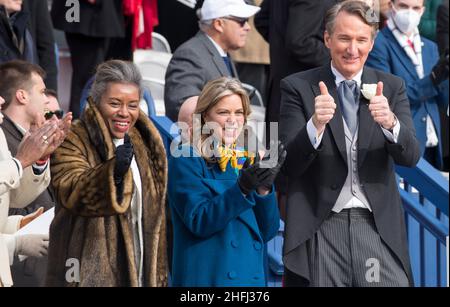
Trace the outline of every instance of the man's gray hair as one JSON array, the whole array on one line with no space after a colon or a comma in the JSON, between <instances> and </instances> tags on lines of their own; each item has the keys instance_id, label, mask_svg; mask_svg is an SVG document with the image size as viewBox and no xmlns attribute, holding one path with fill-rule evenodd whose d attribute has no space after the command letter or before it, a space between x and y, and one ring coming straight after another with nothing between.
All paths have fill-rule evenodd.
<instances>
[{"instance_id":1,"label":"man's gray hair","mask_svg":"<svg viewBox=\"0 0 450 307\"><path fill-rule=\"evenodd\" d=\"M337 4L330 9L327 13L325 19L325 29L331 36L334 31L337 17L339 13L344 12L350 15L356 16L360 18L364 23L372 27L372 38L375 38L377 32L379 27L378 20L374 20L370 18L372 13L373 13L373 9L363 1L357 0L348 0Z\"/></svg>"},{"instance_id":2,"label":"man's gray hair","mask_svg":"<svg viewBox=\"0 0 450 307\"><path fill-rule=\"evenodd\" d=\"M214 21L214 19L209 19L211 20L199 20L198 25L199 23L199 29L203 32L207 32L210 28L211 30L212 25Z\"/></svg>"},{"instance_id":3,"label":"man's gray hair","mask_svg":"<svg viewBox=\"0 0 450 307\"><path fill-rule=\"evenodd\" d=\"M100 102L102 97L108 89L109 83L120 83L131 84L136 85L139 89L139 95L142 99L143 92L142 81L142 77L138 68L134 63L120 60L110 60L99 65L96 70L95 79L90 91L90 95L97 106Z\"/></svg>"}]
</instances>

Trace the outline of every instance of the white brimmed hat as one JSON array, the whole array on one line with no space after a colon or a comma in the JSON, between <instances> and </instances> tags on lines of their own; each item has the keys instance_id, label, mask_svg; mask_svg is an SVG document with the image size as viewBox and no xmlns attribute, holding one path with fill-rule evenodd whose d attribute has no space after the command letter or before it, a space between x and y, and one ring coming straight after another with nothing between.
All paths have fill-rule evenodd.
<instances>
[{"instance_id":1,"label":"white brimmed hat","mask_svg":"<svg viewBox=\"0 0 450 307\"><path fill-rule=\"evenodd\" d=\"M201 20L210 20L222 17L228 16L232 16L240 18L249 18L257 13L260 9L259 7L251 5L246 4L244 0L205 0L201 9Z\"/></svg>"}]
</instances>

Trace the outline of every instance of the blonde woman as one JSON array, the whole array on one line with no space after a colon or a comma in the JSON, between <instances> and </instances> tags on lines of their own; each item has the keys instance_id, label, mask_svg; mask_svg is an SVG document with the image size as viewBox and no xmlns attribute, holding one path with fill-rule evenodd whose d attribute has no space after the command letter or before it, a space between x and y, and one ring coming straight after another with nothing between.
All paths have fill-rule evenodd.
<instances>
[{"instance_id":1,"label":"blonde woman","mask_svg":"<svg viewBox=\"0 0 450 307\"><path fill-rule=\"evenodd\" d=\"M173 286L266 286L263 262L265 243L276 235L279 225L279 215L273 185L274 179L280 169L286 155L282 145L267 153L263 160L273 157L278 149L279 154L274 166L270 168L255 155L236 145L239 136L242 136L247 119L250 112L249 98L237 79L221 78L210 82L206 85L199 98L195 113L193 145L190 149L191 157L171 157L169 161L169 201L172 213L174 235L172 277ZM202 136L197 141L195 134Z\"/></svg>"}]
</instances>

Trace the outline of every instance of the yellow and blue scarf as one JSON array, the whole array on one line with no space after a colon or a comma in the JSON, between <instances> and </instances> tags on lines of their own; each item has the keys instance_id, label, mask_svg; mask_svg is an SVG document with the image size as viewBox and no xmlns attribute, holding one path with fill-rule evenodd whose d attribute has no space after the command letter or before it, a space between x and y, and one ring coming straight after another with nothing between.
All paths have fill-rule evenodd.
<instances>
[{"instance_id":1,"label":"yellow and blue scarf","mask_svg":"<svg viewBox=\"0 0 450 307\"><path fill-rule=\"evenodd\" d=\"M242 147L237 147L235 143L231 146L226 146L222 145L218 147L219 158L218 159L218 164L222 172L226 171L228 163L230 162L231 166L234 170L237 175L247 159L250 159L250 164L254 164L254 154L246 150Z\"/></svg>"}]
</instances>

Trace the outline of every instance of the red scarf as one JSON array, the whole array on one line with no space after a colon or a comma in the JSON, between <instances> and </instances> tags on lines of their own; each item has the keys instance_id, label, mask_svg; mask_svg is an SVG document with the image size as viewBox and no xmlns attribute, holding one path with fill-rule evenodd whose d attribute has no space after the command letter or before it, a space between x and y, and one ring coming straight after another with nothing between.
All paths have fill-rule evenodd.
<instances>
[{"instance_id":1,"label":"red scarf","mask_svg":"<svg viewBox=\"0 0 450 307\"><path fill-rule=\"evenodd\" d=\"M153 28L158 25L157 0L123 0L123 5L124 15L129 16L133 16L132 50L139 49L148 49L152 48L152 40L151 36L153 31ZM139 24L143 23L143 29ZM143 15L143 21L140 20Z\"/></svg>"}]
</instances>

